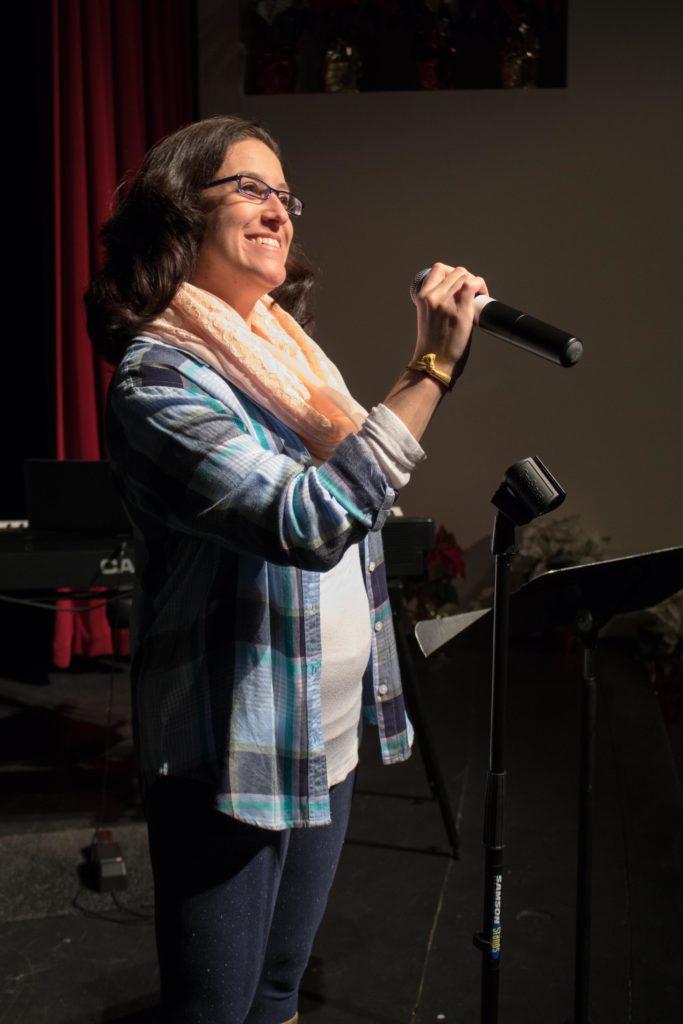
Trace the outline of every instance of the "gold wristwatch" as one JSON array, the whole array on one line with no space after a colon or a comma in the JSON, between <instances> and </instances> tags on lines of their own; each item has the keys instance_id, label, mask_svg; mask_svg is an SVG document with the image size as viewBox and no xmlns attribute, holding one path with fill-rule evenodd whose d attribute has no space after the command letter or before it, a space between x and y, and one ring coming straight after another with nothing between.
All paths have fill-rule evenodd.
<instances>
[{"instance_id":1,"label":"gold wristwatch","mask_svg":"<svg viewBox=\"0 0 683 1024\"><path fill-rule=\"evenodd\" d=\"M436 353L427 353L408 364L408 368L422 371L438 381L449 391L453 388L456 378L456 374L450 375L441 371L436 368Z\"/></svg>"}]
</instances>

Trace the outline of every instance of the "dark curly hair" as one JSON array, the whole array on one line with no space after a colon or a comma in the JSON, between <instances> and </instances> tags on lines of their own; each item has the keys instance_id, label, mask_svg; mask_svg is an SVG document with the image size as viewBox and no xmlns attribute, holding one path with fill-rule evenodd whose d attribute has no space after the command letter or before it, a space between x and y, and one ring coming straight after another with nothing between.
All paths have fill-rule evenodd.
<instances>
[{"instance_id":1,"label":"dark curly hair","mask_svg":"<svg viewBox=\"0 0 683 1024\"><path fill-rule=\"evenodd\" d=\"M99 235L105 253L103 268L94 275L84 296L88 333L95 350L110 364L117 365L133 338L170 304L179 286L192 276L205 225L205 216L200 206L200 191L216 174L230 145L249 137L265 142L281 161L280 146L267 129L257 122L230 115L218 115L188 124L160 140L149 150L131 182L124 178L116 188L114 214L102 225ZM314 326L307 296L314 282L314 273L301 247L293 239L286 262L287 279L269 294L312 335Z\"/></svg>"}]
</instances>

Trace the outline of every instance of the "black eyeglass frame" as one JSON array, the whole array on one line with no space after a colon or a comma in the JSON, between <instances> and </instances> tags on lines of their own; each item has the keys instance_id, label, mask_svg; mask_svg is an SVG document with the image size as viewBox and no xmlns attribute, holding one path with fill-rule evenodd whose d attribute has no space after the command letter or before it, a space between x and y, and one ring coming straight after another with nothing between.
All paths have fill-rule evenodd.
<instances>
[{"instance_id":1,"label":"black eyeglass frame","mask_svg":"<svg viewBox=\"0 0 683 1024\"><path fill-rule=\"evenodd\" d=\"M261 203L267 201L274 192L284 207L281 196L289 196L299 204L299 209L287 210L288 214L299 216L302 212L304 208L304 202L292 193L285 190L280 190L269 186L264 180L253 174L244 174L240 173L231 176L215 180L203 187L209 188L236 180L239 193L253 201ZM256 197L252 194L242 190L242 178L259 181L264 185L267 191L263 198Z\"/></svg>"}]
</instances>

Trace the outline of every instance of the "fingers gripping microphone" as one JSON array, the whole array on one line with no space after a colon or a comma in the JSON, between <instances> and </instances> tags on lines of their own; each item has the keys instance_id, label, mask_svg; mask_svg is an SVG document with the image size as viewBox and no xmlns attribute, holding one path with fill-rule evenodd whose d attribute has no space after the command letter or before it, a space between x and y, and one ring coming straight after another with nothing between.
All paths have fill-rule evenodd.
<instances>
[{"instance_id":1,"label":"fingers gripping microphone","mask_svg":"<svg viewBox=\"0 0 683 1024\"><path fill-rule=\"evenodd\" d=\"M571 367L581 358L583 347L581 341L572 335L486 295L477 295L474 300L474 323L484 332L565 367ZM412 301L416 303L417 295L423 282L433 268L429 267L420 271L413 280L410 291Z\"/></svg>"}]
</instances>

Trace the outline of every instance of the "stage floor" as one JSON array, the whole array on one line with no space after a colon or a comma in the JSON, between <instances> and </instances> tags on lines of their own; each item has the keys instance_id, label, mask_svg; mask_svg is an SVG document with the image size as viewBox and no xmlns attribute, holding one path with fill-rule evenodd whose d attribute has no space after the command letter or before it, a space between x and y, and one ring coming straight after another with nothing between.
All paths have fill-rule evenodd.
<instances>
[{"instance_id":1,"label":"stage floor","mask_svg":"<svg viewBox=\"0 0 683 1024\"><path fill-rule=\"evenodd\" d=\"M80 660L67 672L0 675L0 845L4 874L0 889L2 984L0 1024L155 1022L158 983L152 922L151 874L133 774L127 665L119 662L112 677L111 752L106 818L125 854L130 887L120 894L121 909L108 897L79 888L77 867L90 838L100 797L110 681L107 664ZM439 808L431 796L417 744L408 763L382 766L376 729L365 724L350 826L330 899L301 988L300 1016L320 1024L470 1024L479 1019L480 957L471 936L481 926L483 855L481 834L488 751L489 653L465 646L452 663L437 655L425 666L420 692L459 828L460 859L450 858ZM667 729L630 640L606 640L597 659L598 693L595 838L593 868L592 1019L607 1024L671 1024L683 1009L683 944L680 933L683 886L683 804L679 780L681 726ZM506 846L501 973L501 1020L523 1024L562 1024L572 1017L580 656L538 639L512 645L508 696Z\"/></svg>"}]
</instances>

